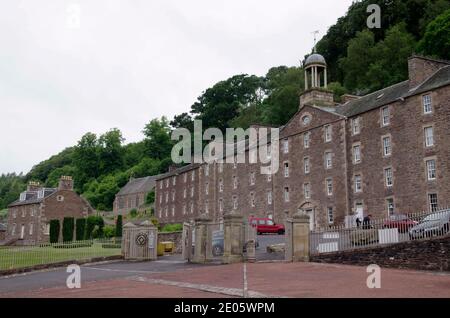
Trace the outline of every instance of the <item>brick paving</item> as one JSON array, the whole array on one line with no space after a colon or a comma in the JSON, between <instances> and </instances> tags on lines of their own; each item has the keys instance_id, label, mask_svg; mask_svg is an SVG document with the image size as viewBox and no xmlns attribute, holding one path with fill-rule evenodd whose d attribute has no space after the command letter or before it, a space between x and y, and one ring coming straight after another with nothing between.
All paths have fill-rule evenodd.
<instances>
[{"instance_id":1,"label":"brick paving","mask_svg":"<svg viewBox=\"0 0 450 318\"><path fill-rule=\"evenodd\" d=\"M450 298L450 273L423 272L406 270L382 269L381 276L381 289L368 289L366 285L368 274L365 267L345 265L309 263L256 263L247 265L247 271L248 295L255 297L349 297L353 298L364 297L374 298L381 297L393 298L398 297L437 297ZM128 276L82 283L82 288L77 290L66 288L64 282L59 286L41 289L1 294L2 297L163 297L190 298L229 297L240 297L243 293L244 280L243 271L243 264L232 264L230 265L193 267L177 269L171 272L159 273L146 273L140 272L133 274L131 270Z\"/></svg>"}]
</instances>

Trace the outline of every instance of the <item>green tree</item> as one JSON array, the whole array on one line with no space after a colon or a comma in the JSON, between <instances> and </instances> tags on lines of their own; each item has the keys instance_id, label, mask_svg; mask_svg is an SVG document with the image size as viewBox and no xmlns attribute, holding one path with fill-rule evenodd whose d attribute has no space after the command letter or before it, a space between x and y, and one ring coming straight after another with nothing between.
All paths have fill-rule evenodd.
<instances>
[{"instance_id":1,"label":"green tree","mask_svg":"<svg viewBox=\"0 0 450 318\"><path fill-rule=\"evenodd\" d=\"M60 221L57 219L53 219L55 220L50 220L50 234L49 232L50 243L56 243L59 241L60 227Z\"/></svg>"},{"instance_id":2,"label":"green tree","mask_svg":"<svg viewBox=\"0 0 450 318\"><path fill-rule=\"evenodd\" d=\"M115 236L120 238L121 237L122 237L122 219L122 215L118 215L117 220L116 218L115 232Z\"/></svg>"},{"instance_id":3,"label":"green tree","mask_svg":"<svg viewBox=\"0 0 450 318\"><path fill-rule=\"evenodd\" d=\"M96 134L91 133L87 133L80 140L75 148L73 158L73 163L77 171L77 175L75 180L75 184L78 189L82 189L82 185L89 181L90 179L97 178L99 175L100 170L99 167L99 145Z\"/></svg>"},{"instance_id":4,"label":"green tree","mask_svg":"<svg viewBox=\"0 0 450 318\"><path fill-rule=\"evenodd\" d=\"M63 222L63 229L62 233L63 237L63 242L69 242L73 241L74 233L74 218L72 217L64 217Z\"/></svg>"},{"instance_id":5,"label":"green tree","mask_svg":"<svg viewBox=\"0 0 450 318\"><path fill-rule=\"evenodd\" d=\"M167 118L163 116L161 119L154 119L149 122L144 128L143 133L145 136L144 145L145 143L145 151L146 155L152 158L158 159L162 159L170 156L172 147L172 143L170 135L171 131Z\"/></svg>"},{"instance_id":6,"label":"green tree","mask_svg":"<svg viewBox=\"0 0 450 318\"><path fill-rule=\"evenodd\" d=\"M77 219L76 220L76 240L79 241L83 240L85 236L86 226L86 219L84 218L79 218Z\"/></svg>"},{"instance_id":7,"label":"green tree","mask_svg":"<svg viewBox=\"0 0 450 318\"><path fill-rule=\"evenodd\" d=\"M121 169L124 165L124 150L122 146L124 139L120 130L115 128L100 136L98 141L99 145L99 156L100 164L99 166L101 174L107 174Z\"/></svg>"},{"instance_id":8,"label":"green tree","mask_svg":"<svg viewBox=\"0 0 450 318\"><path fill-rule=\"evenodd\" d=\"M103 218L99 216L92 216L88 216L86 220L86 226L85 239L87 240L101 236L103 232L104 222Z\"/></svg>"},{"instance_id":9,"label":"green tree","mask_svg":"<svg viewBox=\"0 0 450 318\"><path fill-rule=\"evenodd\" d=\"M450 59L450 9L449 9L437 17L431 22L427 26L425 34L419 45L419 49L422 53L444 59Z\"/></svg>"},{"instance_id":10,"label":"green tree","mask_svg":"<svg viewBox=\"0 0 450 318\"><path fill-rule=\"evenodd\" d=\"M149 192L146 197L145 203L149 205L154 204L155 200L155 191L153 190Z\"/></svg>"}]
</instances>

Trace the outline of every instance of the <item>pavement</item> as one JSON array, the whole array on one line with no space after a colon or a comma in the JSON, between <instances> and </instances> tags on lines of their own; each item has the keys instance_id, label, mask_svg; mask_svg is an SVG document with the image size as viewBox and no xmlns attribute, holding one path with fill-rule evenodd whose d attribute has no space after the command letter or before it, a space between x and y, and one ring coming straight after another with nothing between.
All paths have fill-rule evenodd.
<instances>
[{"instance_id":1,"label":"pavement","mask_svg":"<svg viewBox=\"0 0 450 318\"><path fill-rule=\"evenodd\" d=\"M381 289L369 289L366 284L369 275L365 267L333 264L271 262L222 265L207 265L189 264L182 261L179 256L167 256L152 262L118 262L99 264L89 264L81 266L81 289L70 289L66 287L66 280L69 274L63 268L23 274L0 278L0 297L14 298L27 297L56 297L69 298L86 297L90 298L105 297L144 297L197 298L224 297L228 298L241 297L298 297L302 298L315 297L342 297L355 298L368 297L372 298L385 297L393 298L400 297L425 297L450 298L450 273L443 273L388 269L381 269Z\"/></svg>"}]
</instances>

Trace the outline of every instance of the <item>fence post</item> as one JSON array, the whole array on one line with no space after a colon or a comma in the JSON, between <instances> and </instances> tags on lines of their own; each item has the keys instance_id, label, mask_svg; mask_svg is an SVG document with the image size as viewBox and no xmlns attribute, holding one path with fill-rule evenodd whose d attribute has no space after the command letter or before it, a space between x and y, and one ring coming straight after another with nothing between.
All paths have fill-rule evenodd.
<instances>
[{"instance_id":1,"label":"fence post","mask_svg":"<svg viewBox=\"0 0 450 318\"><path fill-rule=\"evenodd\" d=\"M298 211L293 217L291 221L292 223L292 230L291 232L292 238L287 238L291 243L292 245L290 250L292 251L292 257L287 256L286 258L291 260L295 262L308 262L310 255L310 242L309 244L310 229L309 216Z\"/></svg>"},{"instance_id":2,"label":"fence post","mask_svg":"<svg viewBox=\"0 0 450 318\"><path fill-rule=\"evenodd\" d=\"M241 262L243 261L243 238L241 237L243 234L242 228L243 226L243 219L242 215L231 213L224 215L224 248L223 263L227 264Z\"/></svg>"}]
</instances>

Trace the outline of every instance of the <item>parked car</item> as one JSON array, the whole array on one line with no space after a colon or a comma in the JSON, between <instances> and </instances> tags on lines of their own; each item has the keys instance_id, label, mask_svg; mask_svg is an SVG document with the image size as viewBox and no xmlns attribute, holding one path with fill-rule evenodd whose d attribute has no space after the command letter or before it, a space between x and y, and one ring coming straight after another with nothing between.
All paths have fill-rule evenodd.
<instances>
[{"instance_id":1,"label":"parked car","mask_svg":"<svg viewBox=\"0 0 450 318\"><path fill-rule=\"evenodd\" d=\"M442 211L436 212L427 216L418 224L413 227L409 229L409 235L411 239L421 238L433 236L440 236L449 233L450 227L450 210L446 210Z\"/></svg>"},{"instance_id":2,"label":"parked car","mask_svg":"<svg viewBox=\"0 0 450 318\"><path fill-rule=\"evenodd\" d=\"M285 233L285 228L283 224L276 224L272 219L268 218L267 218L250 217L249 220L250 224L254 227L256 227L257 234L259 235L265 233L275 233L281 235Z\"/></svg>"},{"instance_id":3,"label":"parked car","mask_svg":"<svg viewBox=\"0 0 450 318\"><path fill-rule=\"evenodd\" d=\"M399 215L394 215L390 216L388 220L386 220L383 224L383 228L397 228L399 233L405 233L409 231L409 229L413 227L418 224L418 222L410 219L407 215L401 214L397 214Z\"/></svg>"}]
</instances>

